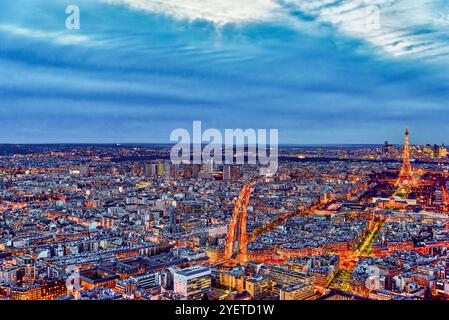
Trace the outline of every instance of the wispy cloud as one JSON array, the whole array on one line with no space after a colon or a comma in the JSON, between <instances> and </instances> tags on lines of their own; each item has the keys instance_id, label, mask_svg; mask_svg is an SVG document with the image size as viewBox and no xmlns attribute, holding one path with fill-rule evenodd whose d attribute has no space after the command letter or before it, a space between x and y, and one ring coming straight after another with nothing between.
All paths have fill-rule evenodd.
<instances>
[{"instance_id":1,"label":"wispy cloud","mask_svg":"<svg viewBox=\"0 0 449 320\"><path fill-rule=\"evenodd\" d=\"M230 23L243 23L270 20L279 15L282 10L281 6L273 0L253 0L249 1L233 0L204 0L200 1L194 0L100 0L112 4L123 4L135 9L170 15L180 19L198 20L198 19L211 21L219 25Z\"/></svg>"},{"instance_id":2,"label":"wispy cloud","mask_svg":"<svg viewBox=\"0 0 449 320\"><path fill-rule=\"evenodd\" d=\"M64 32L55 32L45 31L27 28L21 27L16 25L4 24L0 24L0 31L5 33L23 37L28 38L39 40L48 41L58 44L64 45L68 45L91 44L92 42L88 36L82 35L68 34Z\"/></svg>"},{"instance_id":3,"label":"wispy cloud","mask_svg":"<svg viewBox=\"0 0 449 320\"><path fill-rule=\"evenodd\" d=\"M345 1L327 0L284 0L288 3L297 5L297 9L314 16L320 21L334 25L337 29L347 34L359 37L395 56L435 57L448 54L447 37L440 37L445 30L441 23L441 17L445 17L444 13L445 7L436 1L418 0L414 1L394 0L349 0Z\"/></svg>"},{"instance_id":4,"label":"wispy cloud","mask_svg":"<svg viewBox=\"0 0 449 320\"><path fill-rule=\"evenodd\" d=\"M380 7L380 28L364 28L373 17L367 2L352 0L164 0L78 0L81 11L81 31L66 31L64 23L66 17L64 5L51 0L1 0L0 5L0 134L0 142L166 142L173 127L191 127L192 120L202 120L207 127L223 128L279 128L281 143L381 143L386 140L400 143L403 126L409 126L414 133L413 143L439 143L449 136L447 105L449 94L446 49L449 40L445 35L447 15L440 5L446 0L421 0L369 1ZM423 57L432 58L431 63L422 62Z\"/></svg>"},{"instance_id":5,"label":"wispy cloud","mask_svg":"<svg viewBox=\"0 0 449 320\"><path fill-rule=\"evenodd\" d=\"M427 58L440 57L449 54L448 39L444 36L449 24L447 19L449 11L441 0L417 0L413 1L405 0L254 0L250 1L232 0L205 0L201 1L195 0L99 0L111 4L126 5L133 9L171 16L178 19L199 20L209 21L217 25L223 25L231 23L246 23L275 21L288 24L293 23L294 27L303 28L305 24L296 24L295 20L298 13L312 17L310 24L322 23L334 26L336 30L344 34L363 40L395 57L406 56L415 56L421 58Z\"/></svg>"}]
</instances>

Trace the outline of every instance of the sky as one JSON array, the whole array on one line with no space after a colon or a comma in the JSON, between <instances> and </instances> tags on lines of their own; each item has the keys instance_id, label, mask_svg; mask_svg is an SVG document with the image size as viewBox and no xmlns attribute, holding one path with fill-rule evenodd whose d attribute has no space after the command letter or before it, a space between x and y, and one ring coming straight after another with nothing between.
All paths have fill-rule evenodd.
<instances>
[{"instance_id":1,"label":"sky","mask_svg":"<svg viewBox=\"0 0 449 320\"><path fill-rule=\"evenodd\" d=\"M322 144L402 143L404 128L409 127L411 144L449 143L449 2L441 0L212 0L1 0L0 5L0 143L167 143L173 129L184 128L192 132L192 122L200 119L204 128L278 129L280 144ZM71 4L80 8L80 30L66 29L66 8Z\"/></svg>"}]
</instances>

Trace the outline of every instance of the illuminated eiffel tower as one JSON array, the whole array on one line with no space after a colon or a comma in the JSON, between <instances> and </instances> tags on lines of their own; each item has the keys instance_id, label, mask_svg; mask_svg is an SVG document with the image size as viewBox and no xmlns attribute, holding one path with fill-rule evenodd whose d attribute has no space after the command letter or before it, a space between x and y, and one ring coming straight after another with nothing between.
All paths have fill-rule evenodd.
<instances>
[{"instance_id":1,"label":"illuminated eiffel tower","mask_svg":"<svg viewBox=\"0 0 449 320\"><path fill-rule=\"evenodd\" d=\"M447 206L448 204L449 206L449 194L445 186L445 184L442 184L441 188L442 196L442 203Z\"/></svg>"},{"instance_id":2,"label":"illuminated eiffel tower","mask_svg":"<svg viewBox=\"0 0 449 320\"><path fill-rule=\"evenodd\" d=\"M409 155L409 134L408 129L406 129L405 134L404 146L403 155L403 161L399 176L395 184L395 186L400 187L408 187L415 186L416 182L413 176Z\"/></svg>"}]
</instances>

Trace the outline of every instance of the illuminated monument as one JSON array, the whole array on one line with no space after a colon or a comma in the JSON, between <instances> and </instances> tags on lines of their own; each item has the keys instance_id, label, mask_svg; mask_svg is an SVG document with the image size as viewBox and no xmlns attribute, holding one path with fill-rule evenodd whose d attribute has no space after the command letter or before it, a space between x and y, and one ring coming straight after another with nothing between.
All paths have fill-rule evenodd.
<instances>
[{"instance_id":1,"label":"illuminated monument","mask_svg":"<svg viewBox=\"0 0 449 320\"><path fill-rule=\"evenodd\" d=\"M240 192L236 201L228 232L225 251L225 260L234 260L241 263L246 262L246 257L248 237L246 228L247 218L247 207L252 191L252 185L246 185Z\"/></svg>"},{"instance_id":2,"label":"illuminated monument","mask_svg":"<svg viewBox=\"0 0 449 320\"><path fill-rule=\"evenodd\" d=\"M442 196L442 201L443 205L448 206L449 204L449 194L445 186L445 184L442 184L441 188Z\"/></svg>"},{"instance_id":3,"label":"illuminated monument","mask_svg":"<svg viewBox=\"0 0 449 320\"><path fill-rule=\"evenodd\" d=\"M412 170L410 162L409 151L409 134L408 129L406 129L405 134L404 146L403 157L403 161L399 176L395 184L396 186L401 187L406 187L415 186L416 182L413 176Z\"/></svg>"}]
</instances>

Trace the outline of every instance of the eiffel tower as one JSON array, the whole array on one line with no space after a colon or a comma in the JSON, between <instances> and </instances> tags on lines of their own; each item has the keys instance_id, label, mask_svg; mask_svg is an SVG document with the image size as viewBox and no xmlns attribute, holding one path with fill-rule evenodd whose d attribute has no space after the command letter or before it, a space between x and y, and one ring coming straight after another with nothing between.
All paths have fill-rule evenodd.
<instances>
[{"instance_id":1,"label":"eiffel tower","mask_svg":"<svg viewBox=\"0 0 449 320\"><path fill-rule=\"evenodd\" d=\"M415 186L416 182L413 176L409 155L409 136L408 127L405 132L404 146L403 153L403 161L399 176L395 184L395 186L400 187L406 187Z\"/></svg>"},{"instance_id":2,"label":"eiffel tower","mask_svg":"<svg viewBox=\"0 0 449 320\"><path fill-rule=\"evenodd\" d=\"M449 194L445 186L445 182L444 185L443 183L441 187L442 197L442 201L443 205L449 205Z\"/></svg>"}]
</instances>

